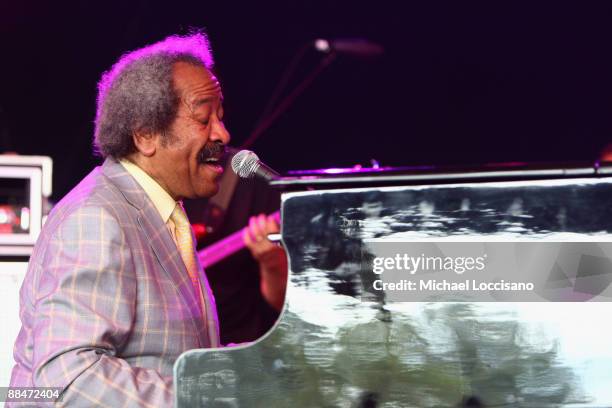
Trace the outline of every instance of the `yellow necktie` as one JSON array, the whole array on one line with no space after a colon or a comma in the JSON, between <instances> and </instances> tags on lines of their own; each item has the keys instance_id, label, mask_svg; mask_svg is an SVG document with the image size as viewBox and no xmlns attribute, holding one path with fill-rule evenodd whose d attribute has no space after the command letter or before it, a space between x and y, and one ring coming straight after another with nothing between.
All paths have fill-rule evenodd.
<instances>
[{"instance_id":1,"label":"yellow necktie","mask_svg":"<svg viewBox=\"0 0 612 408\"><path fill-rule=\"evenodd\" d=\"M175 225L176 241L179 252L187 270L198 300L204 321L212 347L218 346L218 340L215 340L216 336L216 324L215 317L209 319L207 315L206 304L200 280L198 264L196 262L194 246L194 238L192 229L188 219L180 203L177 203L170 217Z\"/></svg>"},{"instance_id":2,"label":"yellow necktie","mask_svg":"<svg viewBox=\"0 0 612 408\"><path fill-rule=\"evenodd\" d=\"M179 252L188 272L193 285L196 289L200 287L197 267L195 261L195 256L191 226L184 211L178 202L170 217L175 225L176 239ZM195 293L201 292L199 289Z\"/></svg>"}]
</instances>

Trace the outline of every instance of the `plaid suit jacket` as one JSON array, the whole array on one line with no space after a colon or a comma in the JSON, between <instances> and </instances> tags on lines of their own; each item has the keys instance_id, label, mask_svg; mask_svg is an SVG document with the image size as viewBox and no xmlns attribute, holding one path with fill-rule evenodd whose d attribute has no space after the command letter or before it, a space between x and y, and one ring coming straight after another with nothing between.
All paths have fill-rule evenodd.
<instances>
[{"instance_id":1,"label":"plaid suit jacket","mask_svg":"<svg viewBox=\"0 0 612 408\"><path fill-rule=\"evenodd\" d=\"M102 166L95 169L65 197L53 209L35 246L20 294L20 315L22 326L14 348L15 365L12 372L11 386L61 387L63 391L61 404L73 407L164 407L173 405L172 369L175 359L184 351L218 344L218 333L207 333L192 285L175 243L156 209L144 191L116 160L107 159ZM215 300L204 282L207 318L216 320Z\"/></svg>"}]
</instances>

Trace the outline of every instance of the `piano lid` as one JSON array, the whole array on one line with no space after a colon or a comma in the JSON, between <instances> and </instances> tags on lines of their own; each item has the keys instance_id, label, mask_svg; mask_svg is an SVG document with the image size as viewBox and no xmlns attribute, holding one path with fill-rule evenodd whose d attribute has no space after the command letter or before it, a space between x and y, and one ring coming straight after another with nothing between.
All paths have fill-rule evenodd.
<instances>
[{"instance_id":1,"label":"piano lid","mask_svg":"<svg viewBox=\"0 0 612 408\"><path fill-rule=\"evenodd\" d=\"M536 179L544 179L609 176L612 172L612 162L605 162L531 163L514 162L510 163L500 163L484 164L477 166L427 166L364 168L360 167L350 168L335 168L291 171L284 176L270 182L271 185L284 190L350 188L381 186L452 183Z\"/></svg>"}]
</instances>

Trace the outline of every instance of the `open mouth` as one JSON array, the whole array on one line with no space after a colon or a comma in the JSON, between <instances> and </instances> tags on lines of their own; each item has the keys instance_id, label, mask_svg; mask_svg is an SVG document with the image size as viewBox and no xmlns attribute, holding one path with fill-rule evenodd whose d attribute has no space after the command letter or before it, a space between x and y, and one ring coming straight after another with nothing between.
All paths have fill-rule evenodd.
<instances>
[{"instance_id":1,"label":"open mouth","mask_svg":"<svg viewBox=\"0 0 612 408\"><path fill-rule=\"evenodd\" d=\"M223 167L221 158L214 157L208 158L207 158L200 162L203 164L211 168L216 172L219 173L223 172Z\"/></svg>"},{"instance_id":2,"label":"open mouth","mask_svg":"<svg viewBox=\"0 0 612 408\"><path fill-rule=\"evenodd\" d=\"M203 164L217 165L221 165L221 159L216 157L210 157L212 158L207 158L203 160Z\"/></svg>"},{"instance_id":3,"label":"open mouth","mask_svg":"<svg viewBox=\"0 0 612 408\"><path fill-rule=\"evenodd\" d=\"M224 145L216 143L212 143L205 146L199 154L198 157L198 162L205 165L209 166L218 173L222 173L224 165L224 160L226 149Z\"/></svg>"}]
</instances>

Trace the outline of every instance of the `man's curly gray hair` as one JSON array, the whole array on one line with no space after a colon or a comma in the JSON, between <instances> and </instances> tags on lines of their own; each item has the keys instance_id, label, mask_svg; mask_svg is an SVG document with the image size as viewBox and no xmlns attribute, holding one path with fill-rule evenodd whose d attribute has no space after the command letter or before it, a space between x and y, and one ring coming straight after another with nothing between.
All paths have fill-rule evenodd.
<instances>
[{"instance_id":1,"label":"man's curly gray hair","mask_svg":"<svg viewBox=\"0 0 612 408\"><path fill-rule=\"evenodd\" d=\"M122 158L134 152L133 133L139 131L150 133L159 133L164 137L170 137L166 132L174 120L177 113L180 98L173 84L173 65L178 62L186 62L212 70L213 60L208 39L203 33L196 33L186 36L172 36L161 41L123 55L109 70L103 74L98 86L97 109L95 122L94 151L102 157Z\"/></svg>"}]
</instances>

